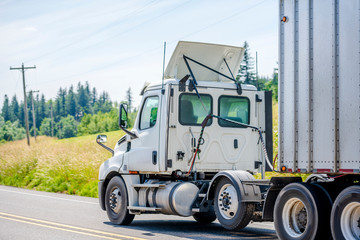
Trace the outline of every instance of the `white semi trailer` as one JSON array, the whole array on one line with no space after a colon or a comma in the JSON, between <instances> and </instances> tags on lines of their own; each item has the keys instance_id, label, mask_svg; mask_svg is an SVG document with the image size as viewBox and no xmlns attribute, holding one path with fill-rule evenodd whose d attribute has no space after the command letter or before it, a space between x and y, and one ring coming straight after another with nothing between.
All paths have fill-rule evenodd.
<instances>
[{"instance_id":1,"label":"white semi trailer","mask_svg":"<svg viewBox=\"0 0 360 240\"><path fill-rule=\"evenodd\" d=\"M300 177L274 177L269 180L256 180L252 174L272 169L272 105L270 92L257 91L254 86L241 84L234 78L243 56L243 49L238 47L190 42L179 42L166 69L163 82L146 86L142 92L143 97L137 118L131 131L127 130L127 105L120 105L119 125L127 134L120 139L113 150L105 146L106 136L99 135L96 141L114 155L102 164L99 173L99 199L101 208L106 211L110 220L116 224L130 224L136 214L157 213L194 217L197 222L209 223L217 219L224 228L232 230L241 230L251 221L274 221L277 235L281 239L360 239L360 6L360 2L355 0L280 0L279 59L279 154L278 171L312 173L304 183Z\"/></svg>"}]
</instances>

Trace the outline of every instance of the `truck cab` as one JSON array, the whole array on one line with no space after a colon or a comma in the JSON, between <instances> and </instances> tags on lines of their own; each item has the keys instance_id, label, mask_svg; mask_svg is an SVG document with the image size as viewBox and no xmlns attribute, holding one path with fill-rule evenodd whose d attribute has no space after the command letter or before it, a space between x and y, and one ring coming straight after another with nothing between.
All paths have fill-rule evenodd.
<instances>
[{"instance_id":1,"label":"truck cab","mask_svg":"<svg viewBox=\"0 0 360 240\"><path fill-rule=\"evenodd\" d=\"M224 174L234 175L233 182L241 179L254 180L252 175L265 169L263 148L259 141L259 131L265 133L268 152L272 153L272 126L266 123L271 123L271 93L257 90L255 86L242 84L234 78L243 56L243 48L211 44L188 42L179 42L170 60L162 82L146 85L141 93L142 99L137 117L132 130L126 129L127 121L127 106L120 105L120 126L127 134L118 141L113 151L113 157L104 162L100 168L99 177L99 197L101 207L108 212L109 219L114 223L125 224L132 222L134 214L149 213L160 213L184 216L194 216L198 221L206 219L216 219L212 199L207 196L215 194L217 183ZM259 186L248 188L249 202L257 202L261 200Z\"/></svg>"}]
</instances>

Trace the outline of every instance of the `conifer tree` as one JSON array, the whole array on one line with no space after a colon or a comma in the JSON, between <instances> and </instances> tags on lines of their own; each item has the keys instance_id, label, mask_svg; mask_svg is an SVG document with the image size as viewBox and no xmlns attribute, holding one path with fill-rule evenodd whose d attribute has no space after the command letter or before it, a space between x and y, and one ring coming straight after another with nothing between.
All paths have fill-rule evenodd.
<instances>
[{"instance_id":1,"label":"conifer tree","mask_svg":"<svg viewBox=\"0 0 360 240\"><path fill-rule=\"evenodd\" d=\"M129 114L131 112L133 99L132 94L131 87L128 87L130 88L126 91L126 95L128 106L128 110Z\"/></svg>"},{"instance_id":2,"label":"conifer tree","mask_svg":"<svg viewBox=\"0 0 360 240\"><path fill-rule=\"evenodd\" d=\"M19 112L19 105L17 100L16 95L14 95L11 102L10 109L10 121L14 122L19 119L20 119Z\"/></svg>"},{"instance_id":3,"label":"conifer tree","mask_svg":"<svg viewBox=\"0 0 360 240\"><path fill-rule=\"evenodd\" d=\"M1 112L5 122L10 120L10 113L9 100L7 95L5 95L4 98L3 106L2 108L2 112Z\"/></svg>"},{"instance_id":4,"label":"conifer tree","mask_svg":"<svg viewBox=\"0 0 360 240\"><path fill-rule=\"evenodd\" d=\"M238 71L237 79L241 81L246 84L251 84L255 86L256 86L256 76L254 66L254 59L251 57L249 44L245 41L243 46L244 50L244 54L242 62L240 66L239 73Z\"/></svg>"}]
</instances>

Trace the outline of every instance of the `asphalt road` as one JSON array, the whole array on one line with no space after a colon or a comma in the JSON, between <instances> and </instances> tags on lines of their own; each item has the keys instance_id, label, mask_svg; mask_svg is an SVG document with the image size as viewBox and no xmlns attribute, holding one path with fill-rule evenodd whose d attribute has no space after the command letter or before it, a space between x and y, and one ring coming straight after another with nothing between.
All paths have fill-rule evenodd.
<instances>
[{"instance_id":1,"label":"asphalt road","mask_svg":"<svg viewBox=\"0 0 360 240\"><path fill-rule=\"evenodd\" d=\"M122 226L114 225L110 223L105 212L101 210L98 204L98 199L60 194L35 191L4 186L0 186L0 240L17 239L15 240L70 239L78 240L107 239L154 239L158 240L181 239L277 239L272 223L251 223L244 229L240 232L228 231L223 229L217 221L211 224L203 225L199 224L190 217L185 218L174 216L168 216L160 214L144 214L136 217L130 226Z\"/></svg>"}]
</instances>

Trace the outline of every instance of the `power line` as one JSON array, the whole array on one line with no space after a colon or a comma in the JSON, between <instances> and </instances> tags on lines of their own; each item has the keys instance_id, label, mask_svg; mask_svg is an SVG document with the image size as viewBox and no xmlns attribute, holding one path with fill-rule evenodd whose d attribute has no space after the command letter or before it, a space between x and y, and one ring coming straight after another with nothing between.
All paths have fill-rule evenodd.
<instances>
[{"instance_id":1,"label":"power line","mask_svg":"<svg viewBox=\"0 0 360 240\"><path fill-rule=\"evenodd\" d=\"M27 62L37 60L65 49L83 41L88 39L93 36L99 33L104 31L119 21L119 19L117 19L117 20L105 25L105 26L98 29L85 36L81 37L81 38L69 43L54 50L46 53L37 57L27 60ZM159 0L152 0L139 9L137 9L122 17L123 18L132 17L132 15L134 16L138 14L148 7L152 5Z\"/></svg>"},{"instance_id":2,"label":"power line","mask_svg":"<svg viewBox=\"0 0 360 240\"><path fill-rule=\"evenodd\" d=\"M149 23L165 15L166 15L188 3L192 1L190 0L187 1L171 9L156 16L140 23L134 26L133 26L126 30L122 32L120 32L114 35L100 41L87 47L82 49L82 50L90 48L98 45L101 43L109 40L116 37L122 36L130 32L135 30L141 26Z\"/></svg>"},{"instance_id":3,"label":"power line","mask_svg":"<svg viewBox=\"0 0 360 240\"><path fill-rule=\"evenodd\" d=\"M184 37L177 38L171 41L169 41L170 45L180 40L188 37L203 31L224 22L229 20L260 5L269 0L264 0L262 1L257 3L245 9L241 7L235 10L232 14L221 19L217 21L203 27L197 30L183 36ZM141 53L128 57L119 60L113 63L104 65L92 70L85 73L86 74L87 74L98 71L98 70L111 67L111 66L116 65L122 62L128 61L132 59L137 58L144 55L154 51L158 50L164 46L158 46L147 50L141 52ZM134 29L169 13L190 2L190 0L170 10L151 19L146 22L141 23L132 28L134 28ZM83 71L83 73L79 73L70 75L65 77L66 78L61 78L61 82L62 80L85 74L84 73ZM132 30L134 30L132 29L131 29L126 32L122 32L114 36L116 36L118 36L126 33ZM106 39L102 41L101 42L102 42L114 37L113 35L112 37ZM96 45L100 42L99 42L94 45ZM88 48L91 46L87 47Z\"/></svg>"},{"instance_id":4,"label":"power line","mask_svg":"<svg viewBox=\"0 0 360 240\"><path fill-rule=\"evenodd\" d=\"M262 4L268 0L263 0L263 1L253 5L248 8L245 9L241 11L238 10L242 8L240 8L236 10L235 11L232 15L228 16L217 21L193 32L186 35L179 39L183 39L198 33L203 31L214 26L226 21L230 20L230 19L235 17L242 13L246 12Z\"/></svg>"}]
</instances>

